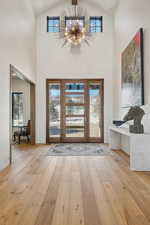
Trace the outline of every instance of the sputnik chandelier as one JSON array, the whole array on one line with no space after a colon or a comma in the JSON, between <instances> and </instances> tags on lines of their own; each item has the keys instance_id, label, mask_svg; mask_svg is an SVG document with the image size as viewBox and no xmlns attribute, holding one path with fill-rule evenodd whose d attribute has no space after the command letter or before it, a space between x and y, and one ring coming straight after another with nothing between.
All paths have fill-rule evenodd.
<instances>
[{"instance_id":1,"label":"sputnik chandelier","mask_svg":"<svg viewBox=\"0 0 150 225\"><path fill-rule=\"evenodd\" d=\"M60 30L59 37L63 40L63 44L62 46L69 44L72 46L77 46L81 44L83 42L89 45L89 40L91 36L91 32L89 30L89 20L85 10L78 6L78 4L77 0L72 0L72 7L70 8L68 8L68 10L64 12L62 18L61 17Z\"/></svg>"},{"instance_id":2,"label":"sputnik chandelier","mask_svg":"<svg viewBox=\"0 0 150 225\"><path fill-rule=\"evenodd\" d=\"M72 44L76 45L80 44L84 39L85 41L86 36L86 32L87 32L86 28L81 26L80 25L79 21L78 20L76 21L73 23L72 23L68 26L66 26L65 30L64 39L65 37L65 42L68 42Z\"/></svg>"}]
</instances>

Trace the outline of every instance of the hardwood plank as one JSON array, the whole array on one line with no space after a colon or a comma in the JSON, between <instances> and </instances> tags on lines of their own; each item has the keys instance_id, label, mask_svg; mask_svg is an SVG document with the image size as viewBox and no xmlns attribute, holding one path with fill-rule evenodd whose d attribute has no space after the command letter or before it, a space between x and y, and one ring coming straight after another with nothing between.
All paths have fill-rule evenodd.
<instances>
[{"instance_id":1,"label":"hardwood plank","mask_svg":"<svg viewBox=\"0 0 150 225\"><path fill-rule=\"evenodd\" d=\"M72 157L71 160L72 167L71 180L71 185L70 200L69 215L69 219L68 224L72 225L76 225L78 224L83 225L85 224L84 217L83 201L82 196L82 189L81 184L80 169L78 163L78 158L76 158Z\"/></svg>"},{"instance_id":2,"label":"hardwood plank","mask_svg":"<svg viewBox=\"0 0 150 225\"><path fill-rule=\"evenodd\" d=\"M85 224L88 225L100 225L102 224L100 218L100 216L98 212L98 208L96 202L96 201L93 190L91 179L91 177L88 170L86 166L83 158L82 157L79 159L80 165L80 174L81 178L82 194L83 202L84 216Z\"/></svg>"},{"instance_id":3,"label":"hardwood plank","mask_svg":"<svg viewBox=\"0 0 150 225\"><path fill-rule=\"evenodd\" d=\"M49 184L45 198L39 211L39 213L35 224L38 225L48 225L52 224L52 221L57 199L60 182L61 177L63 168L64 167L63 163L63 159L59 158L61 159L58 159L59 163L57 165L55 170L53 174L53 176Z\"/></svg>"},{"instance_id":4,"label":"hardwood plank","mask_svg":"<svg viewBox=\"0 0 150 225\"><path fill-rule=\"evenodd\" d=\"M68 221L69 214L70 200L71 181L71 163L67 160L69 159L63 159L64 166L62 178L60 181L58 195L54 212L53 219L51 224L54 225L67 225L69 224Z\"/></svg>"}]
</instances>

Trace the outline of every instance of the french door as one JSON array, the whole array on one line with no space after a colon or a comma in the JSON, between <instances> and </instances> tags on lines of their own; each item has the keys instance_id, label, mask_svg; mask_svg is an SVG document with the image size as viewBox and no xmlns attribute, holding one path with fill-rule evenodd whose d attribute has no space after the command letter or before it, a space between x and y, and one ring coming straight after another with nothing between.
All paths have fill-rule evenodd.
<instances>
[{"instance_id":1,"label":"french door","mask_svg":"<svg viewBox=\"0 0 150 225\"><path fill-rule=\"evenodd\" d=\"M47 80L47 143L54 142L103 142L103 120L104 122L103 113L103 80Z\"/></svg>"}]
</instances>

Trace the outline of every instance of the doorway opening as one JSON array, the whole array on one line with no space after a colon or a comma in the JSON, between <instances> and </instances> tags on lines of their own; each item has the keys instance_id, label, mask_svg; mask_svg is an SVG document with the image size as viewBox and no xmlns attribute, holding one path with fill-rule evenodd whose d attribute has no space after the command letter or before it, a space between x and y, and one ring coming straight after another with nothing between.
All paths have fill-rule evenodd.
<instances>
[{"instance_id":1,"label":"doorway opening","mask_svg":"<svg viewBox=\"0 0 150 225\"><path fill-rule=\"evenodd\" d=\"M12 162L13 156L12 146L23 144L35 144L35 84L28 80L24 74L23 74L17 69L12 65L10 65L10 163Z\"/></svg>"},{"instance_id":2,"label":"doorway opening","mask_svg":"<svg viewBox=\"0 0 150 225\"><path fill-rule=\"evenodd\" d=\"M46 125L47 143L51 143L72 142L72 143L79 142L96 142L103 143L104 141L104 86L104 79L91 79L85 80L81 79L75 80L69 80L47 79L46 83L47 87L47 114Z\"/></svg>"}]
</instances>

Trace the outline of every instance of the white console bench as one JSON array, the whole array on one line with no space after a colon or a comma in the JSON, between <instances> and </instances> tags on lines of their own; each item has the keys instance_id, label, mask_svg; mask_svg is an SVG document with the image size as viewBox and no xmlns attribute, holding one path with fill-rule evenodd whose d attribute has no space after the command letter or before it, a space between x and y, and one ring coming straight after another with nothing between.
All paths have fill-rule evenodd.
<instances>
[{"instance_id":1,"label":"white console bench","mask_svg":"<svg viewBox=\"0 0 150 225\"><path fill-rule=\"evenodd\" d=\"M129 132L129 129L125 128L119 128L115 126L113 126L109 128L109 139L110 149L115 150L121 149L122 150L126 152L130 157L130 169L134 171L150 171L150 135L149 133L141 134L133 134Z\"/></svg>"}]
</instances>

